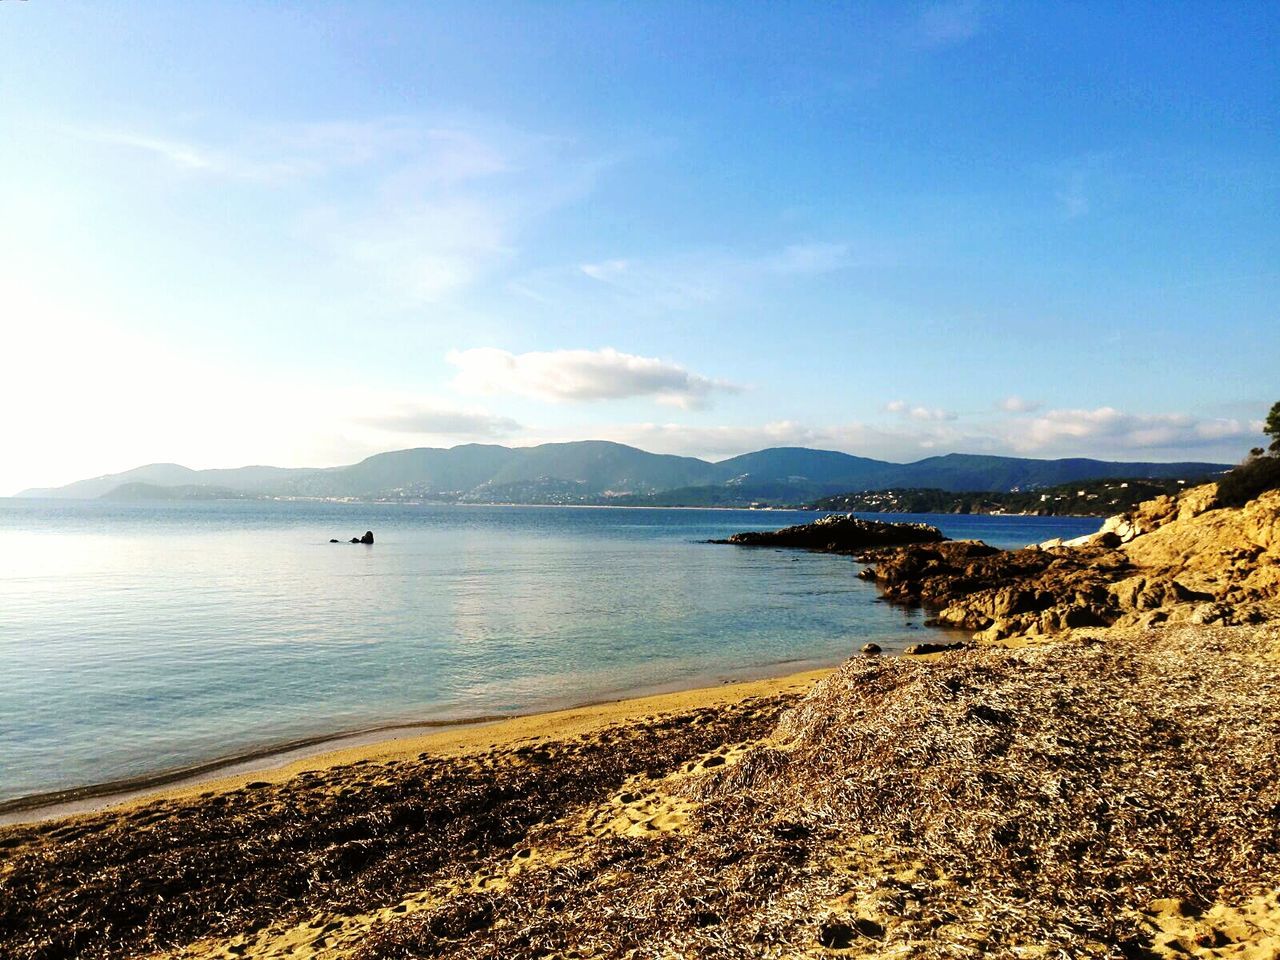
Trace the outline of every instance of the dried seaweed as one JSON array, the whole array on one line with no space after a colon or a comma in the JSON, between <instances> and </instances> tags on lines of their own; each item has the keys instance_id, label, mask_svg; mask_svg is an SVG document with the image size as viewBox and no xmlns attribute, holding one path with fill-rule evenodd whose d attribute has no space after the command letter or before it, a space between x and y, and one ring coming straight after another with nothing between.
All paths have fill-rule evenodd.
<instances>
[{"instance_id":1,"label":"dried seaweed","mask_svg":"<svg viewBox=\"0 0 1280 960\"><path fill-rule=\"evenodd\" d=\"M495 905L492 925L456 939L434 935L430 913L373 930L362 957L778 957L872 948L914 957L1021 956L1029 943L1059 956L1137 956L1148 939L1135 912L1156 898L1183 898L1188 909L1280 885L1280 713L1280 673L1275 662L1248 653L1261 631L1186 628L1026 649L967 652L935 664L873 659L851 661L782 720L785 747L761 746L737 764L691 781L685 791L704 802L696 831L649 841L613 840L587 847L572 873L547 872L518 878Z\"/></svg>"},{"instance_id":2,"label":"dried seaweed","mask_svg":"<svg viewBox=\"0 0 1280 960\"><path fill-rule=\"evenodd\" d=\"M353 764L275 784L253 784L229 793L148 805L122 817L111 813L0 831L0 958L112 957L174 947L205 936L228 935L316 911L341 914L394 902L431 876L472 871L494 856L507 856L533 826L609 792L631 775L662 775L693 754L767 733L792 695L746 701L721 709L697 709L610 731L597 738L528 745L460 760L423 755L412 761Z\"/></svg>"}]
</instances>

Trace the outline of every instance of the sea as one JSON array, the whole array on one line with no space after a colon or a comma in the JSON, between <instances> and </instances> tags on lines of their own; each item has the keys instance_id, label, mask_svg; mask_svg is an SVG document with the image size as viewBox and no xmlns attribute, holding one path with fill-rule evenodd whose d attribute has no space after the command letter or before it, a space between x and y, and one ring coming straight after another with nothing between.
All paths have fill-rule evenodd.
<instances>
[{"instance_id":1,"label":"sea","mask_svg":"<svg viewBox=\"0 0 1280 960\"><path fill-rule=\"evenodd\" d=\"M0 801L157 774L311 738L389 727L500 716L834 665L873 640L890 653L931 637L922 612L884 603L849 558L793 551L707 544L708 539L812 521L817 513L783 511L424 505L283 501L133 502L0 499ZM1098 519L1069 517L876 515L880 519L934 522L946 535L1010 547L1095 531ZM372 546L346 542L368 530L376 536Z\"/></svg>"}]
</instances>

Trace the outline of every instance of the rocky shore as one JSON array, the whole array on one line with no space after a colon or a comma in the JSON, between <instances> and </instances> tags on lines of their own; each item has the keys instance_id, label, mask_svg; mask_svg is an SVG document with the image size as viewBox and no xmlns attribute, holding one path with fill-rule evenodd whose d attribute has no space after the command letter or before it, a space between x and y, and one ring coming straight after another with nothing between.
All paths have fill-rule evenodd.
<instances>
[{"instance_id":1,"label":"rocky shore","mask_svg":"<svg viewBox=\"0 0 1280 960\"><path fill-rule=\"evenodd\" d=\"M1239 509L1216 509L1213 485L1188 490L1177 498L1164 496L1142 504L1132 512L1107 519L1099 533L1070 542L1053 541L1015 551L1001 551L973 541L948 542L862 552L858 557L869 564L860 575L875 582L892 601L922 604L935 610L938 624L976 631L976 639L991 641L1014 637L1042 637L1080 626L1147 626L1180 622L1231 624L1259 623L1275 615L1280 592L1280 491L1269 492Z\"/></svg>"}]
</instances>

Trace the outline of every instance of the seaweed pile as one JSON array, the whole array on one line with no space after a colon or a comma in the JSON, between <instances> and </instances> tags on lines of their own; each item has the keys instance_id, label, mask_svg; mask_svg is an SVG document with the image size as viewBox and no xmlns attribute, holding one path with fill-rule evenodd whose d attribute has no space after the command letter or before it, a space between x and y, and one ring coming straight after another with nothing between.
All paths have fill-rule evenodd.
<instances>
[{"instance_id":1,"label":"seaweed pile","mask_svg":"<svg viewBox=\"0 0 1280 960\"><path fill-rule=\"evenodd\" d=\"M178 801L157 801L123 816L110 813L0 830L0 958L118 957L177 948L204 937L227 936L315 913L347 914L395 901L433 878L466 877L490 862L508 860L531 828L606 794L632 775L661 776L692 755L766 734L794 694L656 717L643 724L609 728L589 738L524 745L459 760L423 755L412 761L364 762L312 773L279 784L251 783L239 790Z\"/></svg>"},{"instance_id":2,"label":"seaweed pile","mask_svg":"<svg viewBox=\"0 0 1280 960\"><path fill-rule=\"evenodd\" d=\"M870 659L851 661L817 686L779 725L780 741L751 749L737 763L686 781L680 791L700 804L691 829L643 840L621 837L585 841L564 823L539 828L536 842L576 847L573 859L517 877L505 891L461 894L412 917L373 926L361 958L784 957L848 954L921 957L1166 956L1197 947L1164 937L1149 915L1150 905L1173 902L1180 917L1195 918L1209 905L1280 888L1280 714L1280 629L1187 626L1074 640L1016 651L985 649L950 655L935 663ZM1231 946L1223 930L1211 930L1209 945Z\"/></svg>"}]
</instances>

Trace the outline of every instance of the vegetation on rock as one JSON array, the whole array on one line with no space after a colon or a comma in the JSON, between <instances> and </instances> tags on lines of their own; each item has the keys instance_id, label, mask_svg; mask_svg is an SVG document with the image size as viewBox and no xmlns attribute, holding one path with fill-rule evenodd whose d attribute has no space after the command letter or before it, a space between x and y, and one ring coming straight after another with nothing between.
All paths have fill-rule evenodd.
<instances>
[{"instance_id":1,"label":"vegetation on rock","mask_svg":"<svg viewBox=\"0 0 1280 960\"><path fill-rule=\"evenodd\" d=\"M1226 507L1240 507L1267 491L1280 489L1280 401L1270 409L1262 432L1272 440L1267 449L1255 448L1244 462L1219 480L1217 500L1218 505Z\"/></svg>"}]
</instances>

